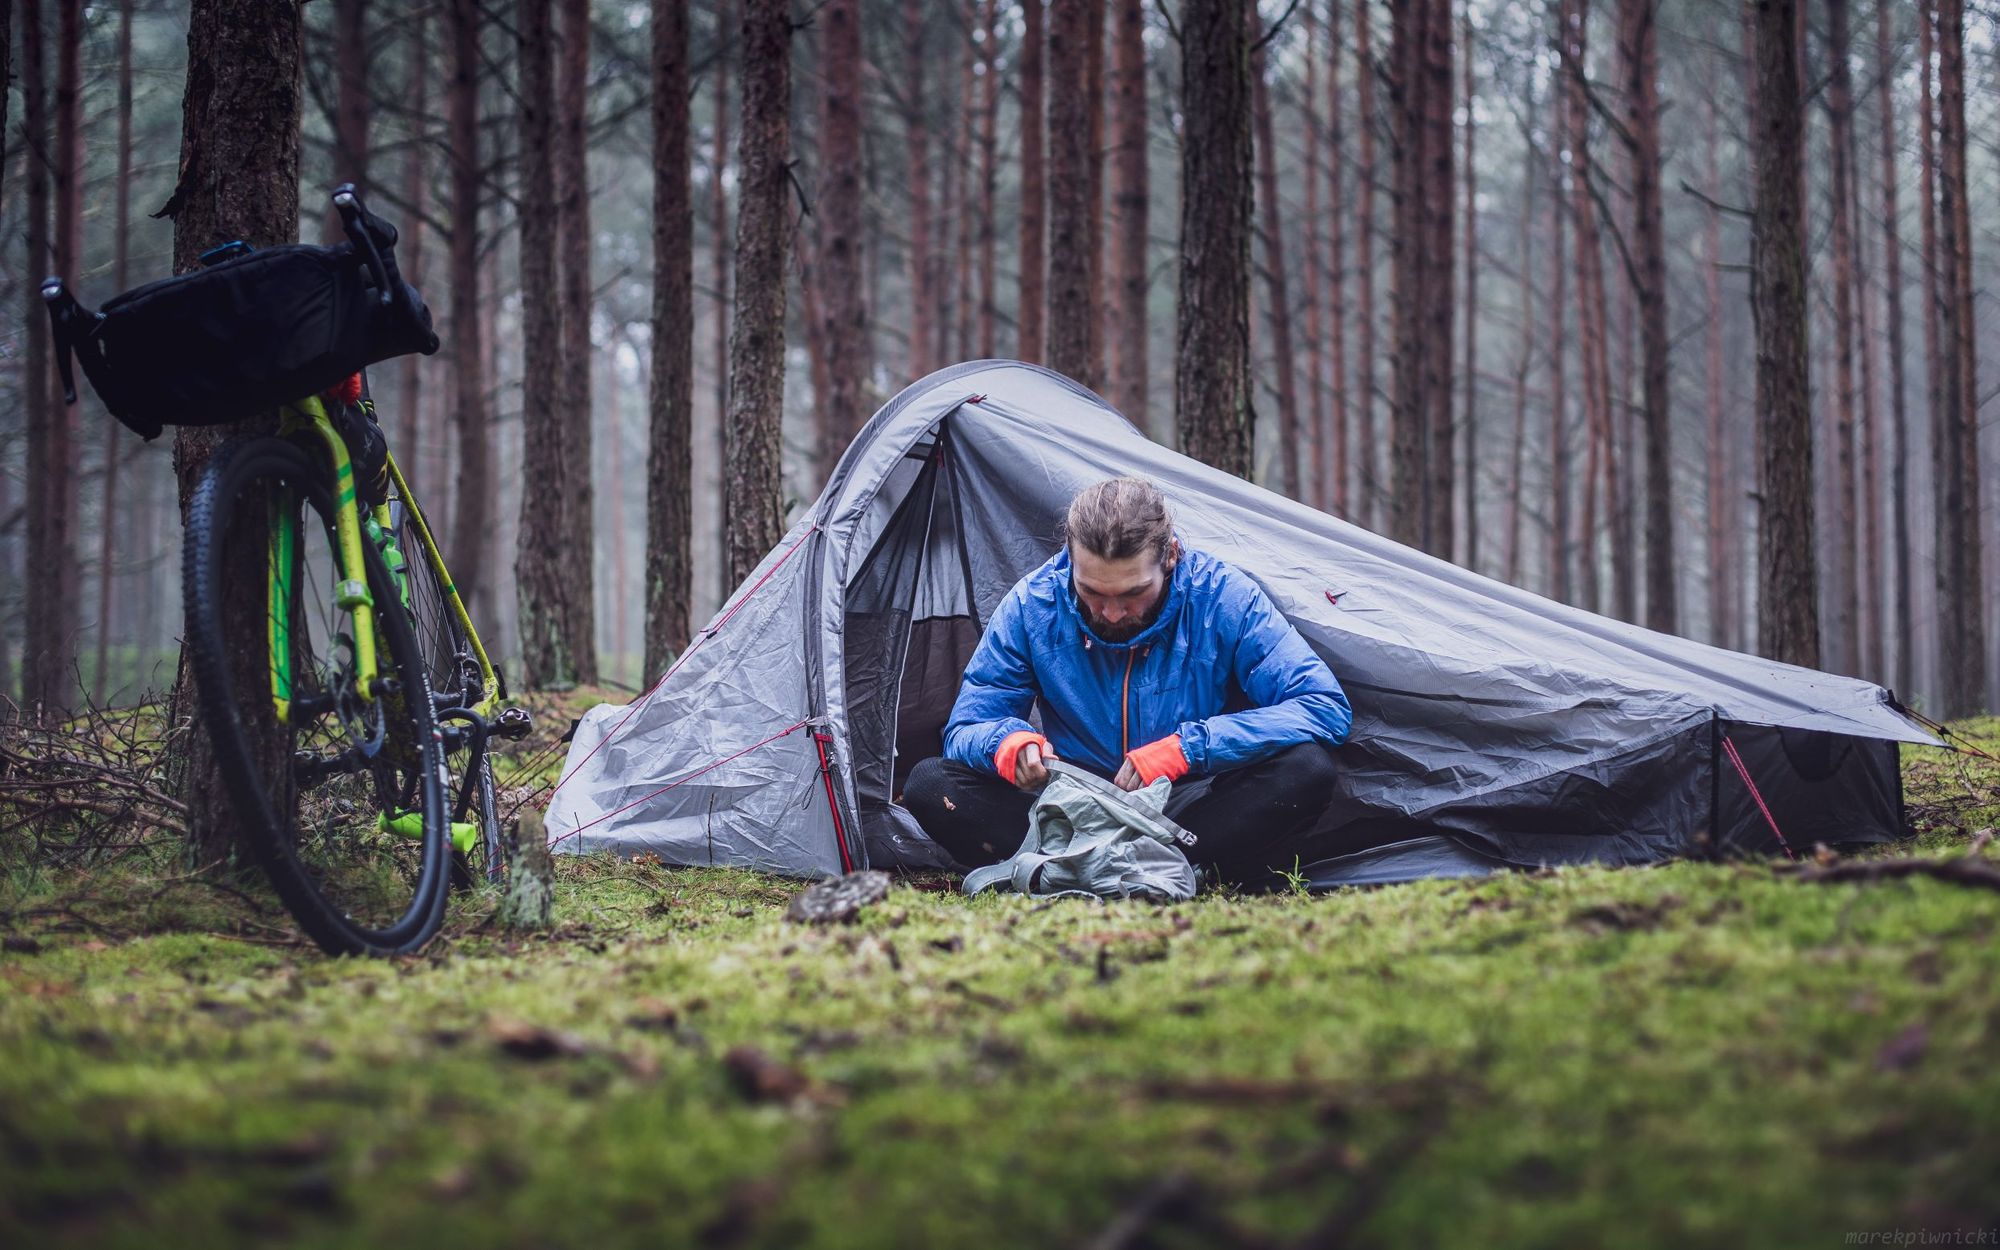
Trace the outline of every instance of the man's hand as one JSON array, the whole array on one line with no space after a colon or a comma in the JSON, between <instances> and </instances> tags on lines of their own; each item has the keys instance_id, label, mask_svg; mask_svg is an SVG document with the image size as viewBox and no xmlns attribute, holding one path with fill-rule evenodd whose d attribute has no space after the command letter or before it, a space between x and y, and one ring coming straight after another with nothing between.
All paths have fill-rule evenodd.
<instances>
[{"instance_id":1,"label":"man's hand","mask_svg":"<svg viewBox=\"0 0 2000 1250\"><path fill-rule=\"evenodd\" d=\"M1129 756L1112 781L1121 790L1129 792L1143 788L1146 783L1142 781L1137 769Z\"/></svg>"},{"instance_id":2,"label":"man's hand","mask_svg":"<svg viewBox=\"0 0 2000 1250\"><path fill-rule=\"evenodd\" d=\"M1043 751L1039 744L1031 742L1022 747L1015 761L1015 784L1021 790L1033 793L1038 792L1047 784L1050 774L1044 762ZM1057 758L1051 749L1046 758L1051 760Z\"/></svg>"}]
</instances>

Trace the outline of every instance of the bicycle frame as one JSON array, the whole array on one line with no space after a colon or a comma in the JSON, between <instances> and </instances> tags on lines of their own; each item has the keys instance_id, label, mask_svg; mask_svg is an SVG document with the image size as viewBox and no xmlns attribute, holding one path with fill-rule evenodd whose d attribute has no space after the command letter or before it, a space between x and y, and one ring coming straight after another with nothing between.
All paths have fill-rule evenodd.
<instances>
[{"instance_id":1,"label":"bicycle frame","mask_svg":"<svg viewBox=\"0 0 2000 1250\"><path fill-rule=\"evenodd\" d=\"M287 406L281 413L279 435L312 438L326 450L335 476L334 525L339 576L334 601L351 619L357 693L364 701L372 701L378 673L373 599L368 587L363 546L365 540L351 460L345 443L319 397L309 397ZM284 508L272 530L267 582L268 643L272 696L279 724L288 722L292 690L289 606L295 575L294 509ZM493 665L454 583L422 511L391 452L386 463L398 498L404 503L425 557L441 586L449 608L468 639L479 668L479 697L467 703L467 709L490 721L500 700L499 684ZM387 532L391 524L388 506L379 504L369 514Z\"/></svg>"}]
</instances>

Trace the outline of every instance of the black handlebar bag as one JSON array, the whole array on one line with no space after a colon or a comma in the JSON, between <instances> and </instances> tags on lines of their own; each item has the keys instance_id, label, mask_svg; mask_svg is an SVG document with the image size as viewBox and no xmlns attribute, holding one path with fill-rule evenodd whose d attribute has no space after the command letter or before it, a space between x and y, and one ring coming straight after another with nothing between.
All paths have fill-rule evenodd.
<instances>
[{"instance_id":1,"label":"black handlebar bag","mask_svg":"<svg viewBox=\"0 0 2000 1250\"><path fill-rule=\"evenodd\" d=\"M352 243L328 247L300 244L270 248L129 290L93 314L57 286L48 297L65 389L73 391L68 358L73 351L92 385L114 417L149 440L168 425L215 425L241 420L332 387L372 363L407 354L433 354L440 343L419 294L388 269L397 297L385 302Z\"/></svg>"}]
</instances>

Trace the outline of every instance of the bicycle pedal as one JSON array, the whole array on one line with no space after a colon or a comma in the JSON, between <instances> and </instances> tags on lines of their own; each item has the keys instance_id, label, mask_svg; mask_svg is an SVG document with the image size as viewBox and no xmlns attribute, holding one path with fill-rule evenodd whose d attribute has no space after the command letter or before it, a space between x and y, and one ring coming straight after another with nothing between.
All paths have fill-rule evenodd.
<instances>
[{"instance_id":1,"label":"bicycle pedal","mask_svg":"<svg viewBox=\"0 0 2000 1250\"><path fill-rule=\"evenodd\" d=\"M491 731L494 735L516 741L523 739L533 731L533 722L531 714L523 707L509 707L502 710L493 724Z\"/></svg>"}]
</instances>

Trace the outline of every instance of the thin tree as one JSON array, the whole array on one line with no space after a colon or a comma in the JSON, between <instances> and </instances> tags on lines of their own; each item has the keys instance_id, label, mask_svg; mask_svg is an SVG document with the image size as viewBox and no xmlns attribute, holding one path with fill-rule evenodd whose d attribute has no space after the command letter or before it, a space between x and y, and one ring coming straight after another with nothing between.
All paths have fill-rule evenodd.
<instances>
[{"instance_id":1,"label":"thin tree","mask_svg":"<svg viewBox=\"0 0 2000 1250\"><path fill-rule=\"evenodd\" d=\"M555 144L552 0L518 0L516 14L518 81L520 272L523 361L522 462L536 466L539 479L549 490L522 492L515 570L524 683L530 688L575 684L580 640L570 633L565 601L570 591L561 515L571 469L563 443L575 421L563 409L561 306L551 295L557 285L557 202L552 153Z\"/></svg>"},{"instance_id":2,"label":"thin tree","mask_svg":"<svg viewBox=\"0 0 2000 1250\"><path fill-rule=\"evenodd\" d=\"M1672 490L1672 445L1670 412L1668 298L1661 185L1662 164L1657 41L1658 0L1621 0L1622 62L1625 68L1626 130L1632 175L1633 233L1641 356L1642 417L1645 452L1645 624L1652 629L1672 633L1678 629L1678 614Z\"/></svg>"},{"instance_id":3,"label":"thin tree","mask_svg":"<svg viewBox=\"0 0 2000 1250\"><path fill-rule=\"evenodd\" d=\"M1467 0L1462 9L1464 141L1464 241L1465 295L1463 357L1464 509L1464 565L1476 571L1479 563L1478 471L1477 364L1478 289L1477 230L1476 105L1471 2Z\"/></svg>"},{"instance_id":4,"label":"thin tree","mask_svg":"<svg viewBox=\"0 0 2000 1250\"><path fill-rule=\"evenodd\" d=\"M688 25L686 0L653 0L651 61L654 189L652 226L654 263L647 470L647 542L645 558L644 673L661 674L688 643L691 584L692 513L690 503L694 331L692 206L689 173L689 114Z\"/></svg>"},{"instance_id":5,"label":"thin tree","mask_svg":"<svg viewBox=\"0 0 2000 1250\"><path fill-rule=\"evenodd\" d=\"M1375 0L1355 0L1357 167L1357 220L1355 277L1358 283L1356 314L1359 329L1355 395L1353 413L1358 496L1353 513L1363 525L1379 525L1382 515L1377 439L1375 370L1377 328L1376 324L1374 263L1376 166L1375 139L1378 118L1375 95L1376 66L1373 59L1371 9Z\"/></svg>"},{"instance_id":6,"label":"thin tree","mask_svg":"<svg viewBox=\"0 0 2000 1250\"><path fill-rule=\"evenodd\" d=\"M1090 147L1088 92L1088 7L1097 0L1051 0L1049 40L1049 258L1047 360L1050 367L1088 386L1096 383L1092 375L1098 317L1089 297L1095 242L1090 202L1092 183L1088 170L1097 157Z\"/></svg>"},{"instance_id":7,"label":"thin tree","mask_svg":"<svg viewBox=\"0 0 2000 1250\"><path fill-rule=\"evenodd\" d=\"M1728 436L1724 408L1724 337L1721 275L1723 267L1720 195L1718 107L1711 95L1705 113L1704 144L1706 195L1703 241L1703 287L1706 309L1705 343L1706 451L1705 463L1706 525L1710 642L1727 647L1736 632L1731 590L1734 584L1734 564L1731 554L1735 530L1733 501L1728 481Z\"/></svg>"},{"instance_id":8,"label":"thin tree","mask_svg":"<svg viewBox=\"0 0 2000 1250\"><path fill-rule=\"evenodd\" d=\"M978 206L980 299L979 308L979 354L983 359L997 356L998 293L997 288L997 236L994 206L998 188L998 82L997 25L998 0L982 0L982 22L979 137L980 196Z\"/></svg>"},{"instance_id":9,"label":"thin tree","mask_svg":"<svg viewBox=\"0 0 2000 1250\"><path fill-rule=\"evenodd\" d=\"M1346 342L1347 306L1344 225L1349 206L1344 191L1345 137L1341 91L1342 41L1339 0L1330 0L1328 19L1328 158L1326 162L1328 185L1325 218L1328 229L1328 307L1331 402L1331 450L1322 497L1337 515L1355 517L1351 488L1351 434Z\"/></svg>"},{"instance_id":10,"label":"thin tree","mask_svg":"<svg viewBox=\"0 0 2000 1250\"><path fill-rule=\"evenodd\" d=\"M869 364L867 311L864 300L861 122L862 47L859 0L830 0L820 17L822 77L820 151L821 197L816 213L819 222L814 257L828 368L828 387L822 406L826 442L820 447L823 466L830 469L864 418L863 386Z\"/></svg>"},{"instance_id":11,"label":"thin tree","mask_svg":"<svg viewBox=\"0 0 2000 1250\"><path fill-rule=\"evenodd\" d=\"M114 192L114 288L124 291L129 283L129 217L132 164L132 32L133 0L120 0L117 42L116 169ZM108 678L109 661L108 645L112 630L112 591L116 535L121 527L114 523L114 510L117 503L121 452L120 426L113 422L106 422L100 516L96 651L93 682L93 700L101 706L112 688Z\"/></svg>"},{"instance_id":12,"label":"thin tree","mask_svg":"<svg viewBox=\"0 0 2000 1250\"><path fill-rule=\"evenodd\" d=\"M1818 668L1821 656L1814 551L1813 452L1807 396L1807 305L1802 173L1803 106L1800 85L1798 0L1756 0L1754 12L1757 92L1756 131L1752 149L1756 166L1752 235L1752 298L1757 340L1757 408L1762 429L1760 479L1762 511L1759 541L1759 651L1768 658Z\"/></svg>"},{"instance_id":13,"label":"thin tree","mask_svg":"<svg viewBox=\"0 0 2000 1250\"><path fill-rule=\"evenodd\" d=\"M174 221L174 271L191 272L204 251L235 238L262 249L295 241L299 223L300 82L302 55L301 9L291 0L192 0L188 13L188 58L178 182L163 212ZM237 567L224 571L224 645L236 690L255 692L268 688L262 549L246 535L225 545ZM186 805L194 863L204 867L223 862L244 842L206 731L193 717L186 751L180 755L179 796ZM254 762L266 776L284 786L291 773L271 700L250 696L238 705L239 720ZM174 456L181 500L187 501L215 448L247 426L177 427ZM184 662L171 705L181 715L196 705L193 671Z\"/></svg>"},{"instance_id":14,"label":"thin tree","mask_svg":"<svg viewBox=\"0 0 2000 1250\"><path fill-rule=\"evenodd\" d=\"M1087 162L1084 167L1086 216L1087 306L1093 319L1087 384L1101 388L1106 377L1107 318L1104 291L1106 266L1104 258L1105 48L1105 0L1086 0L1083 92L1085 104Z\"/></svg>"},{"instance_id":15,"label":"thin tree","mask_svg":"<svg viewBox=\"0 0 2000 1250\"><path fill-rule=\"evenodd\" d=\"M1534 162L1523 165L1521 199L1518 214L1516 289L1519 303L1514 378L1513 412L1505 503L1505 536L1504 579L1519 586L1522 572L1522 538L1523 498L1528 399L1528 382L1534 359L1535 298L1533 281L1535 204L1540 181ZM1536 111L1535 93L1530 85L1523 124L1526 137L1532 138ZM1560 212L1550 215L1559 219Z\"/></svg>"},{"instance_id":16,"label":"thin tree","mask_svg":"<svg viewBox=\"0 0 2000 1250\"><path fill-rule=\"evenodd\" d=\"M910 231L906 259L911 297L908 374L913 378L922 377L936 367L931 350L936 315L934 275L931 254L931 170L928 141L931 120L926 111L925 69L927 60L925 10L922 0L903 0L901 16L905 74L903 120L907 149L908 187Z\"/></svg>"},{"instance_id":17,"label":"thin tree","mask_svg":"<svg viewBox=\"0 0 2000 1250\"><path fill-rule=\"evenodd\" d=\"M1176 422L1181 451L1245 479L1252 475L1254 436L1249 353L1251 194L1252 171L1250 29L1242 0L1189 0L1182 8L1182 192L1176 347Z\"/></svg>"},{"instance_id":18,"label":"thin tree","mask_svg":"<svg viewBox=\"0 0 2000 1250\"><path fill-rule=\"evenodd\" d=\"M1548 337L1548 386L1549 394L1548 463L1547 596L1566 603L1572 600L1570 525L1571 486L1567 404L1568 273L1564 253L1568 170L1558 161L1550 164L1551 211L1548 216L1551 239L1549 253L1549 294L1544 321L1553 331ZM1557 91L1554 103L1561 106L1569 96L1565 86ZM1559 14L1567 9L1566 3L1557 9Z\"/></svg>"},{"instance_id":19,"label":"thin tree","mask_svg":"<svg viewBox=\"0 0 2000 1250\"><path fill-rule=\"evenodd\" d=\"M1941 420L1934 422L1934 461L1939 482L1940 518L1948 508L1953 514L1949 539L1941 524L1937 559L1942 643L1939 659L1943 715L1953 717L1975 714L1986 701L1986 662L1981 558L1979 408L1966 150L1964 0L1938 0L1936 7L1938 82L1938 213L1942 239L1940 292L1943 359Z\"/></svg>"},{"instance_id":20,"label":"thin tree","mask_svg":"<svg viewBox=\"0 0 2000 1250\"><path fill-rule=\"evenodd\" d=\"M370 120L368 36L368 0L336 0L333 11L336 84L337 90L334 113L334 153L336 178L352 182L365 193L370 189L369 170L370 147L369 132ZM337 213L327 213L331 239L343 237Z\"/></svg>"},{"instance_id":21,"label":"thin tree","mask_svg":"<svg viewBox=\"0 0 2000 1250\"><path fill-rule=\"evenodd\" d=\"M974 311L977 302L973 280L974 222L977 215L968 206L976 191L971 183L976 132L974 90L975 42L969 37L962 43L959 79L961 86L955 123L956 140L948 170L956 171L957 196L944 220L958 222L955 265L956 315L952 319L954 349L940 354L964 359L973 355ZM978 0L964 0L963 24L969 32L977 18Z\"/></svg>"},{"instance_id":22,"label":"thin tree","mask_svg":"<svg viewBox=\"0 0 2000 1250\"><path fill-rule=\"evenodd\" d=\"M728 216L727 148L729 129L729 56L726 50L737 27L735 0L722 0L716 14L720 52L717 56L712 97L713 129L710 162L710 222L712 249L714 386L713 423L709 435L718 467L726 464L726 419L729 411L731 239ZM725 599L734 585L727 558L717 559L718 595ZM720 547L726 542L726 499L718 498L714 530ZM943 354L943 309L939 307L934 359ZM941 290L941 282L934 280L933 291ZM655 671L650 663L645 672Z\"/></svg>"},{"instance_id":23,"label":"thin tree","mask_svg":"<svg viewBox=\"0 0 2000 1250\"><path fill-rule=\"evenodd\" d=\"M1945 506L1944 497L1951 485L1951 476L1935 472L1939 460L1938 431L1943 418L1943 337L1940 319L1941 304L1937 202L1936 112L1934 82L1935 28L1931 0L1919 0L1917 12L1919 84L1918 116L1915 128L1919 139L1919 185L1926 407L1929 414L1933 470L1932 491L1935 577L1941 581L1946 575L1950 557L1942 555L1950 526L1956 525L1956 511ZM1944 600L1936 600L1931 626L1934 642L1954 627Z\"/></svg>"},{"instance_id":24,"label":"thin tree","mask_svg":"<svg viewBox=\"0 0 2000 1250\"><path fill-rule=\"evenodd\" d=\"M450 562L457 585L470 589L475 619L487 619L498 601L489 571L495 481L487 406L483 313L488 306L481 296L479 210L484 178L480 153L478 104L483 10L480 0L448 0L446 13L452 48L447 100L451 194L449 267L452 388L458 438Z\"/></svg>"},{"instance_id":25,"label":"thin tree","mask_svg":"<svg viewBox=\"0 0 2000 1250\"><path fill-rule=\"evenodd\" d=\"M1044 0L1021 0L1023 23L1020 84L1020 200L1019 287L1017 317L1017 354L1021 360L1036 362L1045 358L1047 184L1046 180Z\"/></svg>"},{"instance_id":26,"label":"thin tree","mask_svg":"<svg viewBox=\"0 0 2000 1250\"><path fill-rule=\"evenodd\" d=\"M1268 297L1268 316L1273 346L1272 364L1278 408L1279 491L1291 498L1300 498L1300 438L1296 381L1297 372L1291 332L1291 310L1278 188L1276 148L1265 53L1261 39L1252 54L1252 95L1258 179L1257 195L1262 222L1261 230Z\"/></svg>"},{"instance_id":27,"label":"thin tree","mask_svg":"<svg viewBox=\"0 0 2000 1250\"><path fill-rule=\"evenodd\" d=\"M1895 662L1890 678L1897 689L1908 693L1914 686L1912 550L1908 493L1908 426L1905 386L1901 254L1897 166L1899 161L1893 98L1894 62L1891 49L1894 6L1887 0L1877 0L1875 60L1881 182L1885 319L1888 341L1891 528Z\"/></svg>"},{"instance_id":28,"label":"thin tree","mask_svg":"<svg viewBox=\"0 0 2000 1250\"><path fill-rule=\"evenodd\" d=\"M12 83L13 79L12 54L12 0L0 0L0 84ZM9 91L0 90L0 145L4 145L9 104ZM0 645L0 692L4 692L7 669L5 647ZM4 190L4 178L0 178L0 191ZM4 199L0 197L0 204L4 204Z\"/></svg>"},{"instance_id":29,"label":"thin tree","mask_svg":"<svg viewBox=\"0 0 2000 1250\"><path fill-rule=\"evenodd\" d=\"M790 17L788 0L745 0L739 47L744 85L738 158L737 290L730 348L730 419L726 426L727 530L731 582L739 585L783 536L785 519L780 454L784 383L785 314L790 134Z\"/></svg>"},{"instance_id":30,"label":"thin tree","mask_svg":"<svg viewBox=\"0 0 2000 1250\"><path fill-rule=\"evenodd\" d=\"M1322 135L1318 102L1319 25L1313 4L1305 4L1300 13L1305 32L1303 123L1306 152L1304 179L1303 269L1306 333L1305 359L1308 403L1305 436L1311 447L1311 463L1301 475L1300 499L1323 509L1329 505L1325 487L1330 473L1330 442L1325 405L1323 354L1324 342L1321 304L1322 258L1320 239L1321 217L1319 206Z\"/></svg>"},{"instance_id":31,"label":"thin tree","mask_svg":"<svg viewBox=\"0 0 2000 1250\"><path fill-rule=\"evenodd\" d=\"M1562 0L1562 64L1568 107L1570 214L1575 233L1576 300L1586 438L1579 555L1580 595L1584 606L1594 611L1601 609L1598 506L1602 499L1610 520L1610 546L1614 559L1625 560L1630 547L1610 495L1617 468L1611 430L1611 387L1608 362L1606 300L1598 211L1592 188L1593 170L1589 142L1589 89L1587 81L1588 0Z\"/></svg>"},{"instance_id":32,"label":"thin tree","mask_svg":"<svg viewBox=\"0 0 2000 1250\"><path fill-rule=\"evenodd\" d=\"M1149 227L1149 190L1146 77L1143 0L1114 0L1112 83L1113 87L1111 173L1112 219L1107 261L1110 290L1106 339L1110 349L1109 398L1140 429L1149 429L1148 402L1147 236Z\"/></svg>"},{"instance_id":33,"label":"thin tree","mask_svg":"<svg viewBox=\"0 0 2000 1250\"><path fill-rule=\"evenodd\" d=\"M408 206L397 247L398 267L406 279L420 289L426 276L424 250L426 231L425 218L430 211L430 137L423 132L430 105L429 13L420 11L414 15L410 29L408 68L411 96L413 138L404 155L404 198ZM403 360L399 403L396 414L412 456L406 471L419 501L429 504L431 480L428 470L430 428L423 411L425 365L421 357L411 356Z\"/></svg>"},{"instance_id":34,"label":"thin tree","mask_svg":"<svg viewBox=\"0 0 2000 1250\"><path fill-rule=\"evenodd\" d=\"M564 630L570 641L575 682L592 685L597 681L593 443L592 220L586 163L591 28L591 0L560 0L560 54L557 65L553 162L561 308L560 403L566 426L559 452L567 460L565 489L558 498L560 547L570 585L562 603ZM523 290L525 299L535 299L535 287Z\"/></svg>"},{"instance_id":35,"label":"thin tree","mask_svg":"<svg viewBox=\"0 0 2000 1250\"><path fill-rule=\"evenodd\" d=\"M1454 268L1455 166L1453 32L1451 0L1430 0L1422 54L1423 89L1424 165L1421 177L1426 244L1421 257L1425 269L1422 337L1425 438L1425 528L1430 552L1448 560L1454 558L1454 425L1452 381L1455 283Z\"/></svg>"},{"instance_id":36,"label":"thin tree","mask_svg":"<svg viewBox=\"0 0 2000 1250\"><path fill-rule=\"evenodd\" d=\"M1833 250L1834 463L1832 535L1836 535L1830 572L1831 619L1827 623L1827 661L1841 671L1859 673L1857 548L1853 538L1858 526L1856 479L1855 290L1856 234L1850 214L1853 155L1853 99L1846 0L1827 0L1829 72L1825 100L1829 121L1830 175L1827 182Z\"/></svg>"},{"instance_id":37,"label":"thin tree","mask_svg":"<svg viewBox=\"0 0 2000 1250\"><path fill-rule=\"evenodd\" d=\"M51 484L44 470L52 437L51 366L48 319L37 286L23 282L25 339L22 378L25 431L25 529L24 569L44 568L48 557ZM22 136L26 182L25 260L29 274L48 272L53 260L50 243L50 160L44 17L39 0L24 0L21 13L21 91L23 99ZM53 605L43 578L23 577L24 632L21 659L21 698L29 708L52 700L50 686L66 679L66 665L55 651Z\"/></svg>"},{"instance_id":38,"label":"thin tree","mask_svg":"<svg viewBox=\"0 0 2000 1250\"><path fill-rule=\"evenodd\" d=\"M1452 550L1452 448L1450 403L1453 162L1450 10L1448 0L1422 0L1392 7L1390 87L1394 122L1392 280L1395 289L1392 418L1392 485L1390 532L1397 540L1448 559Z\"/></svg>"}]
</instances>

